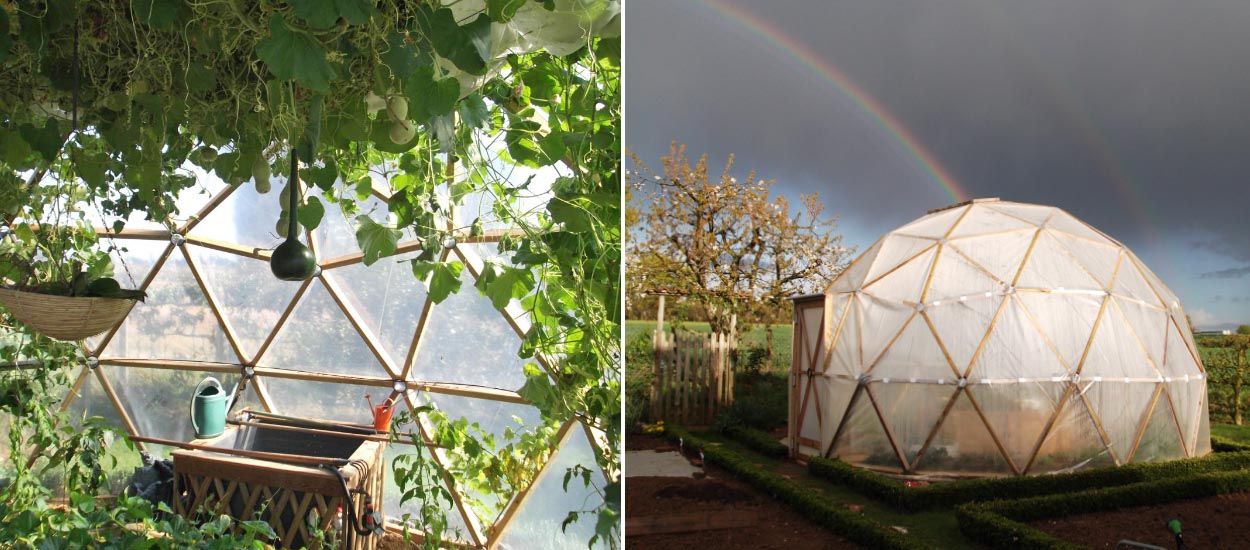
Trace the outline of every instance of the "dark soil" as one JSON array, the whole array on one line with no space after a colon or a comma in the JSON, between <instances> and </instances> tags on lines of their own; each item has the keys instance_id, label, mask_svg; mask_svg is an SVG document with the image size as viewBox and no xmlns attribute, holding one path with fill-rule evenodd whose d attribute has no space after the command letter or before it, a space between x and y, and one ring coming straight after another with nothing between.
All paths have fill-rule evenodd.
<instances>
[{"instance_id":1,"label":"dark soil","mask_svg":"<svg viewBox=\"0 0 1250 550\"><path fill-rule=\"evenodd\" d=\"M1198 499L1072 516L1034 522L1033 526L1065 540L1095 548L1114 548L1118 540L1127 539L1168 548L1176 548L1174 539L1165 524L1173 518L1181 520L1183 538L1187 548L1250 548L1250 492L1241 492Z\"/></svg>"},{"instance_id":2,"label":"dark soil","mask_svg":"<svg viewBox=\"0 0 1250 550\"><path fill-rule=\"evenodd\" d=\"M709 550L752 549L803 550L858 548L826 529L809 521L784 505L772 499L723 470L709 465L705 478L629 477L625 479L626 503L626 517L658 516L699 512L743 511L757 514L758 522L737 528L639 536L625 532L626 549L684 549L689 548ZM629 434L626 444L627 450L676 450L676 446L661 438L642 434Z\"/></svg>"}]
</instances>

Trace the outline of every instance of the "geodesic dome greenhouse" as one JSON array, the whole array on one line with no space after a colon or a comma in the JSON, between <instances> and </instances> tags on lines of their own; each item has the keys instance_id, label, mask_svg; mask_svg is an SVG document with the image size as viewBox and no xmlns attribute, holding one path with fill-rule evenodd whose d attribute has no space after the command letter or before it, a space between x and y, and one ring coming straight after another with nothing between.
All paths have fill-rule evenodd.
<instances>
[{"instance_id":1,"label":"geodesic dome greenhouse","mask_svg":"<svg viewBox=\"0 0 1250 550\"><path fill-rule=\"evenodd\" d=\"M462 261L461 290L437 304L428 299L426 283L414 276L408 262L422 246L408 233L400 240L397 253L366 267L349 221L329 195L313 188L308 192L321 198L327 210L320 226L306 234L322 271L310 280L291 282L274 279L266 259L279 239L273 229L280 212L278 193L260 195L249 181L232 187L201 171L198 186L179 197L179 210L187 215L164 224L133 218L121 232L100 241L110 246L119 280L129 279L148 294L117 327L82 343L87 362L76 374L61 407L77 419L96 415L129 434L186 442L196 438L186 414L193 387L206 376L217 377L229 391L248 368L254 375L233 411L248 408L304 418L371 423L367 394L378 403L401 381L406 387L399 406L417 420L394 428L428 444L421 450L402 440L388 444L384 514L395 526L406 512L416 516L422 499L401 504L392 467L400 455L432 454L452 475L440 481L454 497L447 513L451 541L474 547L527 548L584 548L595 527L582 521L560 529L565 516L599 496L581 483L562 483L567 468L585 464L599 487L606 477L595 465L593 432L575 420L560 426L544 425L538 412L516 392L526 380L518 352L528 321L515 300L501 310L473 286L487 260L508 261L496 245L511 232L503 222L489 222L481 235L441 243L440 255ZM526 437L539 439L551 448L531 483L488 487L457 464L463 457L430 441L442 421L478 424L480 436L501 443ZM361 213L385 221L384 191L363 202ZM465 202L466 209L489 220L489 199L474 196ZM139 448L166 457L173 448L138 442ZM123 463L118 468L121 477L137 464Z\"/></svg>"},{"instance_id":2,"label":"geodesic dome greenhouse","mask_svg":"<svg viewBox=\"0 0 1250 550\"><path fill-rule=\"evenodd\" d=\"M884 235L832 282L824 294L796 299L793 380L790 399L790 440L793 454L836 457L855 465L896 473L947 476L1027 475L1200 456L1211 452L1205 374L1179 299L1124 245L1058 208L986 199L942 208Z\"/></svg>"}]
</instances>

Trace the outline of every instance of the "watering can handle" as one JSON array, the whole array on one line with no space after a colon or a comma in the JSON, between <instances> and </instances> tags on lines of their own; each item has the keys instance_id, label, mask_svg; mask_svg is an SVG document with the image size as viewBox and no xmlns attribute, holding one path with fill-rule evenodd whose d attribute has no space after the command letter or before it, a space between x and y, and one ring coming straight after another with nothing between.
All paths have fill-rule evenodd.
<instances>
[{"instance_id":1,"label":"watering can handle","mask_svg":"<svg viewBox=\"0 0 1250 550\"><path fill-rule=\"evenodd\" d=\"M195 432L196 433L200 432L194 416L194 409L196 398L206 383L210 382L218 387L218 389L224 391L219 381L213 377L209 376L202 380L195 388L193 393L193 397L190 401L188 412L189 412L189 418Z\"/></svg>"}]
</instances>

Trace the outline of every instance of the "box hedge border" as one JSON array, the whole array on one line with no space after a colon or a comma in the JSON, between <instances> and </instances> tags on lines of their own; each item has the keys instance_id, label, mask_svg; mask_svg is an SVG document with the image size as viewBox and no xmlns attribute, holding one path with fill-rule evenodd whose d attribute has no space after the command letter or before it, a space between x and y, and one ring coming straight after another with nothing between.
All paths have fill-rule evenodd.
<instances>
[{"instance_id":1,"label":"box hedge border","mask_svg":"<svg viewBox=\"0 0 1250 550\"><path fill-rule=\"evenodd\" d=\"M1017 499L1086 490L1091 488L1122 486L1205 473L1250 469L1250 450L1250 446L1234 444L1223 448L1236 452L1218 452L1199 458L1150 463L1140 463L1091 469L1072 473L1018 477L986 478L937 483L921 487L907 488L900 480L837 460L814 457L808 459L808 468L812 475L841 484L884 503L906 511L950 506L987 499Z\"/></svg>"},{"instance_id":2,"label":"box hedge border","mask_svg":"<svg viewBox=\"0 0 1250 550\"><path fill-rule=\"evenodd\" d=\"M1250 470L1195 473L1171 478L1119 486L1099 488L1075 493L1047 495L1015 500L999 500L964 504L955 509L961 532L970 539L992 547L1007 547L1025 549L1072 549L1081 547L1032 527L1024 522L1139 506L1161 504L1176 501L1250 490Z\"/></svg>"},{"instance_id":3,"label":"box hedge border","mask_svg":"<svg viewBox=\"0 0 1250 550\"><path fill-rule=\"evenodd\" d=\"M764 468L733 451L722 446L713 445L682 428L670 426L665 428L665 436L675 442L680 440L684 447L702 452L705 461L727 470L744 481L790 507L808 519L829 529L836 534L858 544L873 548L908 550L929 547L875 521L833 503L824 495L796 483Z\"/></svg>"},{"instance_id":4,"label":"box hedge border","mask_svg":"<svg viewBox=\"0 0 1250 550\"><path fill-rule=\"evenodd\" d=\"M735 426L724 429L724 435L740 443L754 451L771 458L786 458L789 454L789 448L768 433L757 429L740 426Z\"/></svg>"}]
</instances>

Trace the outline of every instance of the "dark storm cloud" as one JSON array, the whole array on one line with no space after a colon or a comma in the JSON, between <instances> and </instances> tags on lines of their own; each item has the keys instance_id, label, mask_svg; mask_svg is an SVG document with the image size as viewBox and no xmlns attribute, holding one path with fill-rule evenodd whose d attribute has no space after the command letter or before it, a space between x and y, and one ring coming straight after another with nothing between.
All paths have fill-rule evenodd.
<instances>
[{"instance_id":1,"label":"dark storm cloud","mask_svg":"<svg viewBox=\"0 0 1250 550\"><path fill-rule=\"evenodd\" d=\"M1156 250L1164 240L1193 259L1206 253L1202 270L1184 266L1163 268L1214 284L1244 270L1250 259L1247 182L1250 177L1250 48L1250 2L1227 0L1200 3L1138 0L838 2L776 0L733 4L766 20L837 67L893 113L972 195L1058 205L1123 241L1144 257L1176 255ZM951 199L860 109L816 73L701 2L630 0L627 5L626 145L655 165L674 138L720 162L733 152L741 169L757 169L791 193L819 191L832 212L841 213L845 230L870 238Z\"/></svg>"},{"instance_id":2,"label":"dark storm cloud","mask_svg":"<svg viewBox=\"0 0 1250 550\"><path fill-rule=\"evenodd\" d=\"M1234 268L1202 273L1198 278L1205 279L1239 279L1250 275L1250 266ZM1220 297L1217 294L1216 298Z\"/></svg>"}]
</instances>

